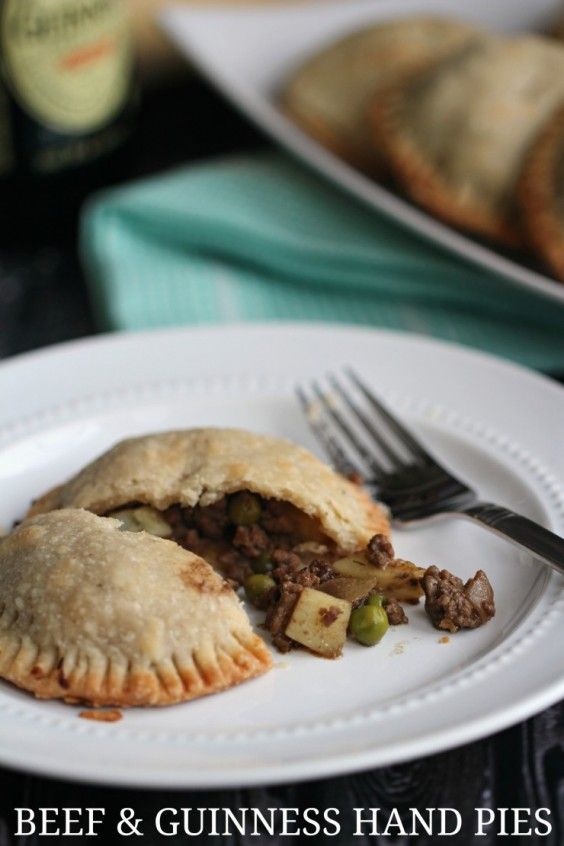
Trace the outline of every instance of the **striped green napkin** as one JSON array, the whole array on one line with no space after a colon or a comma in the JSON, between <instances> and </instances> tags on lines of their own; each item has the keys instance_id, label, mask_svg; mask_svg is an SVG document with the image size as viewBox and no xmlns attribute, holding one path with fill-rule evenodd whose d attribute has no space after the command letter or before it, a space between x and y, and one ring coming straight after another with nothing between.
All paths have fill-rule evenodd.
<instances>
[{"instance_id":1,"label":"striped green napkin","mask_svg":"<svg viewBox=\"0 0 564 846\"><path fill-rule=\"evenodd\" d=\"M185 168L100 194L85 207L82 223L82 253L93 302L101 328L126 330L161 326L273 319L339 321L412 331L468 344L547 371L564 369L564 307L474 267L415 236L344 195L281 153L267 153L224 159Z\"/></svg>"}]
</instances>

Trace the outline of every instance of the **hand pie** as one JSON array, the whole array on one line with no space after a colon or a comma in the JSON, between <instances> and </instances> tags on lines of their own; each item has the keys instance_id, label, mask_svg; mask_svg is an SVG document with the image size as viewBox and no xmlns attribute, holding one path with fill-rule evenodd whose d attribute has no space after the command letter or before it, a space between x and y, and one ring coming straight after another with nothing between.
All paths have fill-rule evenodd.
<instances>
[{"instance_id":1,"label":"hand pie","mask_svg":"<svg viewBox=\"0 0 564 846\"><path fill-rule=\"evenodd\" d=\"M411 197L445 221L506 244L517 244L520 240L516 195L517 184L528 146L564 94L564 47L538 36L509 39L481 36L448 57L414 73L375 100L371 114L375 144L384 148L391 167Z\"/></svg>"},{"instance_id":2,"label":"hand pie","mask_svg":"<svg viewBox=\"0 0 564 846\"><path fill-rule=\"evenodd\" d=\"M191 699L228 688L267 671L272 660L262 640L253 632L241 604L232 589L204 561L171 542L150 536L122 531L121 523L83 511L64 509L24 521L9 535L0 540L0 676L42 698L59 698L101 705L166 705Z\"/></svg>"},{"instance_id":3,"label":"hand pie","mask_svg":"<svg viewBox=\"0 0 564 846\"><path fill-rule=\"evenodd\" d=\"M547 124L530 149L521 179L520 196L523 219L531 242L560 279L564 281L564 108L559 108Z\"/></svg>"},{"instance_id":4,"label":"hand pie","mask_svg":"<svg viewBox=\"0 0 564 846\"><path fill-rule=\"evenodd\" d=\"M454 20L421 16L389 21L368 27L338 40L316 54L295 72L285 87L283 94L283 105L288 114L311 135L322 144L354 165L375 175L383 169L383 162L371 143L365 113L371 97L379 87L390 83L408 69L426 59L445 54L464 43L476 31L468 25Z\"/></svg>"},{"instance_id":5,"label":"hand pie","mask_svg":"<svg viewBox=\"0 0 564 846\"><path fill-rule=\"evenodd\" d=\"M253 569L286 562L288 555L301 555L305 564L314 556L336 557L365 548L372 535L390 532L386 513L359 487L336 473L304 449L288 441L235 429L204 428L163 433L130 439L116 445L66 483L41 497L30 510L34 514L65 507L84 508L102 515L116 515L128 528L170 537L218 566L226 576L239 582Z\"/></svg>"}]
</instances>

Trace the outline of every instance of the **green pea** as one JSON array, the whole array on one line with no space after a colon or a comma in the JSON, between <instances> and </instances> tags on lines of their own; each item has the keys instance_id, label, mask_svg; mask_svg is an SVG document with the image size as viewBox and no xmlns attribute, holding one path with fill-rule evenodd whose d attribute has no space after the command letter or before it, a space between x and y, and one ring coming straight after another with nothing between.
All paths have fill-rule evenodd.
<instances>
[{"instance_id":1,"label":"green pea","mask_svg":"<svg viewBox=\"0 0 564 846\"><path fill-rule=\"evenodd\" d=\"M272 570L274 566L272 561L268 552L263 552L259 557L251 562L251 567L254 573L259 574L263 574L268 573Z\"/></svg>"},{"instance_id":2,"label":"green pea","mask_svg":"<svg viewBox=\"0 0 564 846\"><path fill-rule=\"evenodd\" d=\"M261 503L259 497L247 491L242 491L231 496L228 505L228 516L232 523L243 526L248 526L257 523L260 518L262 511Z\"/></svg>"},{"instance_id":3,"label":"green pea","mask_svg":"<svg viewBox=\"0 0 564 846\"><path fill-rule=\"evenodd\" d=\"M349 629L352 636L360 643L367 646L372 646L378 643L386 633L389 627L388 617L384 608L377 604L369 603L352 611L349 623Z\"/></svg>"},{"instance_id":4,"label":"green pea","mask_svg":"<svg viewBox=\"0 0 564 846\"><path fill-rule=\"evenodd\" d=\"M367 605L379 607L383 607L384 598L381 594L373 593L367 599L365 603Z\"/></svg>"},{"instance_id":5,"label":"green pea","mask_svg":"<svg viewBox=\"0 0 564 846\"><path fill-rule=\"evenodd\" d=\"M244 584L245 593L250 602L260 607L261 603L265 600L269 592L276 587L275 581L268 575L258 573L254 573L246 578Z\"/></svg>"}]
</instances>

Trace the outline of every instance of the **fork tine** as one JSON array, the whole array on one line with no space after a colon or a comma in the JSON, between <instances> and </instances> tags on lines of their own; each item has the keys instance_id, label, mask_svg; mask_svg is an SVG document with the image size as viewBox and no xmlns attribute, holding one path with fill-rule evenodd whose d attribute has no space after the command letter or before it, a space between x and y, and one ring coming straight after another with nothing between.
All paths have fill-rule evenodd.
<instances>
[{"instance_id":1,"label":"fork tine","mask_svg":"<svg viewBox=\"0 0 564 846\"><path fill-rule=\"evenodd\" d=\"M313 381L312 388L324 410L342 433L350 445L376 476L382 476L386 471L360 440L341 414L331 404L327 396L322 390L317 381Z\"/></svg>"},{"instance_id":2,"label":"fork tine","mask_svg":"<svg viewBox=\"0 0 564 846\"><path fill-rule=\"evenodd\" d=\"M414 456L428 464L436 464L436 462L432 457L411 434L382 404L360 379L356 373L349 367L344 370L349 376L368 401L374 410L385 420L389 427L398 439Z\"/></svg>"},{"instance_id":3,"label":"fork tine","mask_svg":"<svg viewBox=\"0 0 564 846\"><path fill-rule=\"evenodd\" d=\"M297 385L296 390L296 394L304 412L307 421L314 434L322 445L332 464L338 472L345 476L363 476L361 472L348 457L328 429L321 416L316 413L316 409L301 387Z\"/></svg>"},{"instance_id":4,"label":"fork tine","mask_svg":"<svg viewBox=\"0 0 564 846\"><path fill-rule=\"evenodd\" d=\"M330 383L335 390L354 416L358 419L373 441L381 450L396 469L402 467L405 463L375 427L368 417L352 399L350 395L339 382L334 374L329 374L327 378Z\"/></svg>"}]
</instances>

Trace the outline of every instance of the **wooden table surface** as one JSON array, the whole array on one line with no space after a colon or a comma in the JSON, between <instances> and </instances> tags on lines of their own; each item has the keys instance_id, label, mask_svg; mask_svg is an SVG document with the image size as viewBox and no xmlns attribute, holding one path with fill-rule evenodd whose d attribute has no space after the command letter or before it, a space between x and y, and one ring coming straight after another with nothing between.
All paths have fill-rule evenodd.
<instances>
[{"instance_id":1,"label":"wooden table surface","mask_svg":"<svg viewBox=\"0 0 564 846\"><path fill-rule=\"evenodd\" d=\"M150 819L161 807L224 808L340 808L343 835L329 838L295 837L205 837L196 842L241 844L323 842L338 844L373 844L417 842L423 846L439 842L462 844L473 843L473 808L550 808L553 831L548 837L513 837L511 843L544 843L554 846L564 845L564 703L500 734L445 753L406 764L302 784L219 791L150 791L113 789L52 780L0 768L0 846L49 842L72 843L85 838L15 837L15 807L106 807L108 821L97 842L108 844L127 842L115 832L114 818L121 807L133 807L139 816ZM31 233L31 242L18 246L11 244L0 248L0 358L95 332L75 248L73 223L71 219L60 234ZM124 178L157 171L166 166L223 152L259 147L266 142L202 83L188 77L148 94L143 105L129 169ZM460 835L444 838L351 837L353 807L397 808L401 812L410 808L453 807L462 814L465 824ZM168 838L147 835L143 843L194 843L183 835ZM476 841L487 846L497 839L493 831Z\"/></svg>"}]
</instances>

